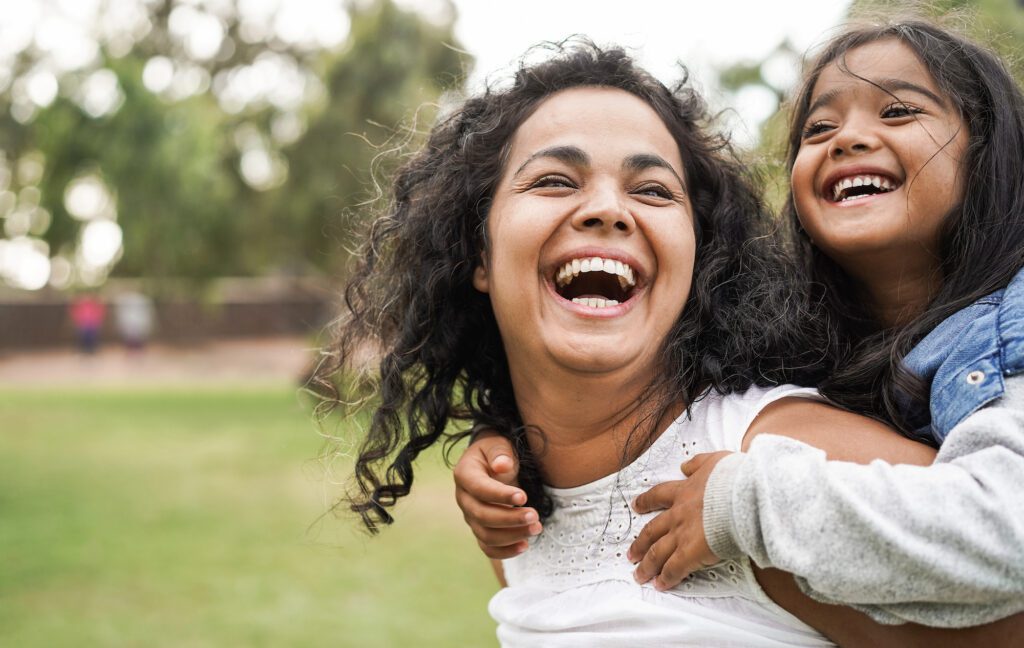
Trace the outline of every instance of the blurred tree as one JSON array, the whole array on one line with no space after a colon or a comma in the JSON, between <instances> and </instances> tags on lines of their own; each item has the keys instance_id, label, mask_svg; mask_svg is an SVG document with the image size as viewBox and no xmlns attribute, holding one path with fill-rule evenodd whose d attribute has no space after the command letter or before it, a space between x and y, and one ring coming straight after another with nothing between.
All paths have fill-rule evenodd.
<instances>
[{"instance_id":1,"label":"blurred tree","mask_svg":"<svg viewBox=\"0 0 1024 648\"><path fill-rule=\"evenodd\" d=\"M459 88L471 60L459 52L453 35L454 7L429 20L386 1L354 2L306 32L295 28L296 8L280 1L274 13L253 17L228 0L105 0L97 19L95 51L85 65L56 66L57 55L25 41L6 62L0 49L0 278L17 287L42 287L28 269L43 268L57 287L100 284L108 274L146 277L165 287L184 279L192 288L215 276L337 269L341 227L371 191L369 168L383 145L417 133L405 127L414 106L436 101L447 88ZM102 23L114 9L125 10L119 32Z\"/></svg>"},{"instance_id":2,"label":"blurred tree","mask_svg":"<svg viewBox=\"0 0 1024 648\"><path fill-rule=\"evenodd\" d=\"M460 88L468 71L466 57L455 49L451 22L436 26L387 2L351 10L352 26L346 49L322 61L325 96L310 112L308 130L293 144L284 150L289 168L288 181L278 191L269 212L278 232L271 238L286 245L274 254L291 267L338 268L345 259L340 250L349 242L354 219L359 219L359 205L375 197L377 192L372 171L385 171L398 157L384 155L374 163L385 167L371 170L371 161L380 154L399 150L411 138L416 139L431 125L438 109L435 103L446 89ZM294 229L289 237L280 231L282 224Z\"/></svg>"}]
</instances>

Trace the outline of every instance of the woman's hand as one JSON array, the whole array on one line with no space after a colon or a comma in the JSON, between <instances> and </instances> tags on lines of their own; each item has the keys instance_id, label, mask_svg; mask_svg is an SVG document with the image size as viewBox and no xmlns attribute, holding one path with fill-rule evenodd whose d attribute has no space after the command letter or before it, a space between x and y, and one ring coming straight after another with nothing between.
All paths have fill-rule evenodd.
<instances>
[{"instance_id":1,"label":"woman's hand","mask_svg":"<svg viewBox=\"0 0 1024 648\"><path fill-rule=\"evenodd\" d=\"M493 560L514 557L527 549L527 538L541 533L541 527L536 509L523 507L527 500L525 492L517 486L518 465L510 442L496 433L486 431L479 434L467 449L454 468L457 503L484 553Z\"/></svg>"},{"instance_id":2,"label":"woman's hand","mask_svg":"<svg viewBox=\"0 0 1024 648\"><path fill-rule=\"evenodd\" d=\"M692 572L719 562L718 558L710 549L706 541L703 522L704 494L708 479L714 467L728 452L718 452L698 455L680 467L688 479L666 482L655 486L635 499L634 508L639 514L657 510L665 510L647 524L633 543L627 555L632 562L639 562L633 575L638 583L645 583L655 577L654 587L659 590L669 589L677 585Z\"/></svg>"}]
</instances>

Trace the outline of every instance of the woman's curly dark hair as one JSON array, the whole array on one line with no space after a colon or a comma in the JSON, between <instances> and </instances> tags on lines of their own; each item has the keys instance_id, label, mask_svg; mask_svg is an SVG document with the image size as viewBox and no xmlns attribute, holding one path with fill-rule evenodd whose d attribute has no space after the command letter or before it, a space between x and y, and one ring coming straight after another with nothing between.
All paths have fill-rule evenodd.
<instances>
[{"instance_id":1,"label":"woman's curly dark hair","mask_svg":"<svg viewBox=\"0 0 1024 648\"><path fill-rule=\"evenodd\" d=\"M962 161L963 198L959 205L951 205L940 233L941 288L924 310L907 323L889 327L878 320L861 285L812 243L801 227L791 195L782 212L796 240L794 247L833 329L830 336L843 360L818 388L834 402L861 413L891 422L910 436L924 421L911 415L927 411L930 385L903 369L901 362L914 345L946 318L988 294L1006 286L1024 264L1024 95L999 56L943 27L922 20L908 19L851 26L828 42L810 66L794 102L789 134L787 168L793 170L815 85L822 71L833 62L845 70L845 54L858 47L890 38L911 48L962 117L971 137Z\"/></svg>"},{"instance_id":2,"label":"woman's curly dark hair","mask_svg":"<svg viewBox=\"0 0 1024 648\"><path fill-rule=\"evenodd\" d=\"M345 291L348 314L339 320L334 342L316 376L320 389L329 388L370 349L380 355L378 398L355 464L355 492L349 494L349 507L360 515L371 532L393 520L388 509L411 490L415 457L440 440L465 436L446 432L450 422L485 424L510 439L520 458L519 482L543 518L551 510L517 410L504 349L488 296L474 290L472 276L486 249L485 227L490 201L505 164L513 134L545 98L565 89L586 86L618 88L641 98L655 110L679 145L697 233L695 274L687 306L664 343L658 380L647 392L657 399L691 404L710 388L724 392L795 379L807 384L820 378L822 341L812 339L807 305L776 245L774 223L724 137L711 133L705 102L685 79L670 90L636 65L623 50L574 41L557 45L548 61L518 69L510 88L490 89L469 100L433 128L423 149L397 171L386 211L373 222L356 270ZM326 397L332 403L340 402L335 390Z\"/></svg>"}]
</instances>

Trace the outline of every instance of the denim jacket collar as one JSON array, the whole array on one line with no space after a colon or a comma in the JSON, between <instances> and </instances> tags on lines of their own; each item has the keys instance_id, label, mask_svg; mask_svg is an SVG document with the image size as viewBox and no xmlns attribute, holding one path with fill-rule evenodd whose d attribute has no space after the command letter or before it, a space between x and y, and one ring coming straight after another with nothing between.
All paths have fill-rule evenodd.
<instances>
[{"instance_id":1,"label":"denim jacket collar","mask_svg":"<svg viewBox=\"0 0 1024 648\"><path fill-rule=\"evenodd\" d=\"M987 295L943 321L916 346L904 359L905 368L930 383L930 400L928 409L909 407L906 413L908 420L921 427L916 432L941 444L953 427L979 408L1001 396L1004 390L1004 377L1024 371L1024 269L1014 277L1006 288Z\"/></svg>"}]
</instances>

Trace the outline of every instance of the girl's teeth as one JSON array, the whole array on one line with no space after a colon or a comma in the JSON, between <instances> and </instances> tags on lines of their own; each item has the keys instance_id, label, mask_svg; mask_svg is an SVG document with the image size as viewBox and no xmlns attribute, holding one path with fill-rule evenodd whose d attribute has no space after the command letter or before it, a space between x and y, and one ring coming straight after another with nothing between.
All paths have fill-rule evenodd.
<instances>
[{"instance_id":1,"label":"girl's teeth","mask_svg":"<svg viewBox=\"0 0 1024 648\"><path fill-rule=\"evenodd\" d=\"M855 187L865 186L869 185L874 186L882 192L887 192L893 190L894 186L889 180L881 176L869 175L863 175L844 178L836 183L833 187L833 201L841 202L863 196L849 196L845 197L842 195L845 190Z\"/></svg>"}]
</instances>

